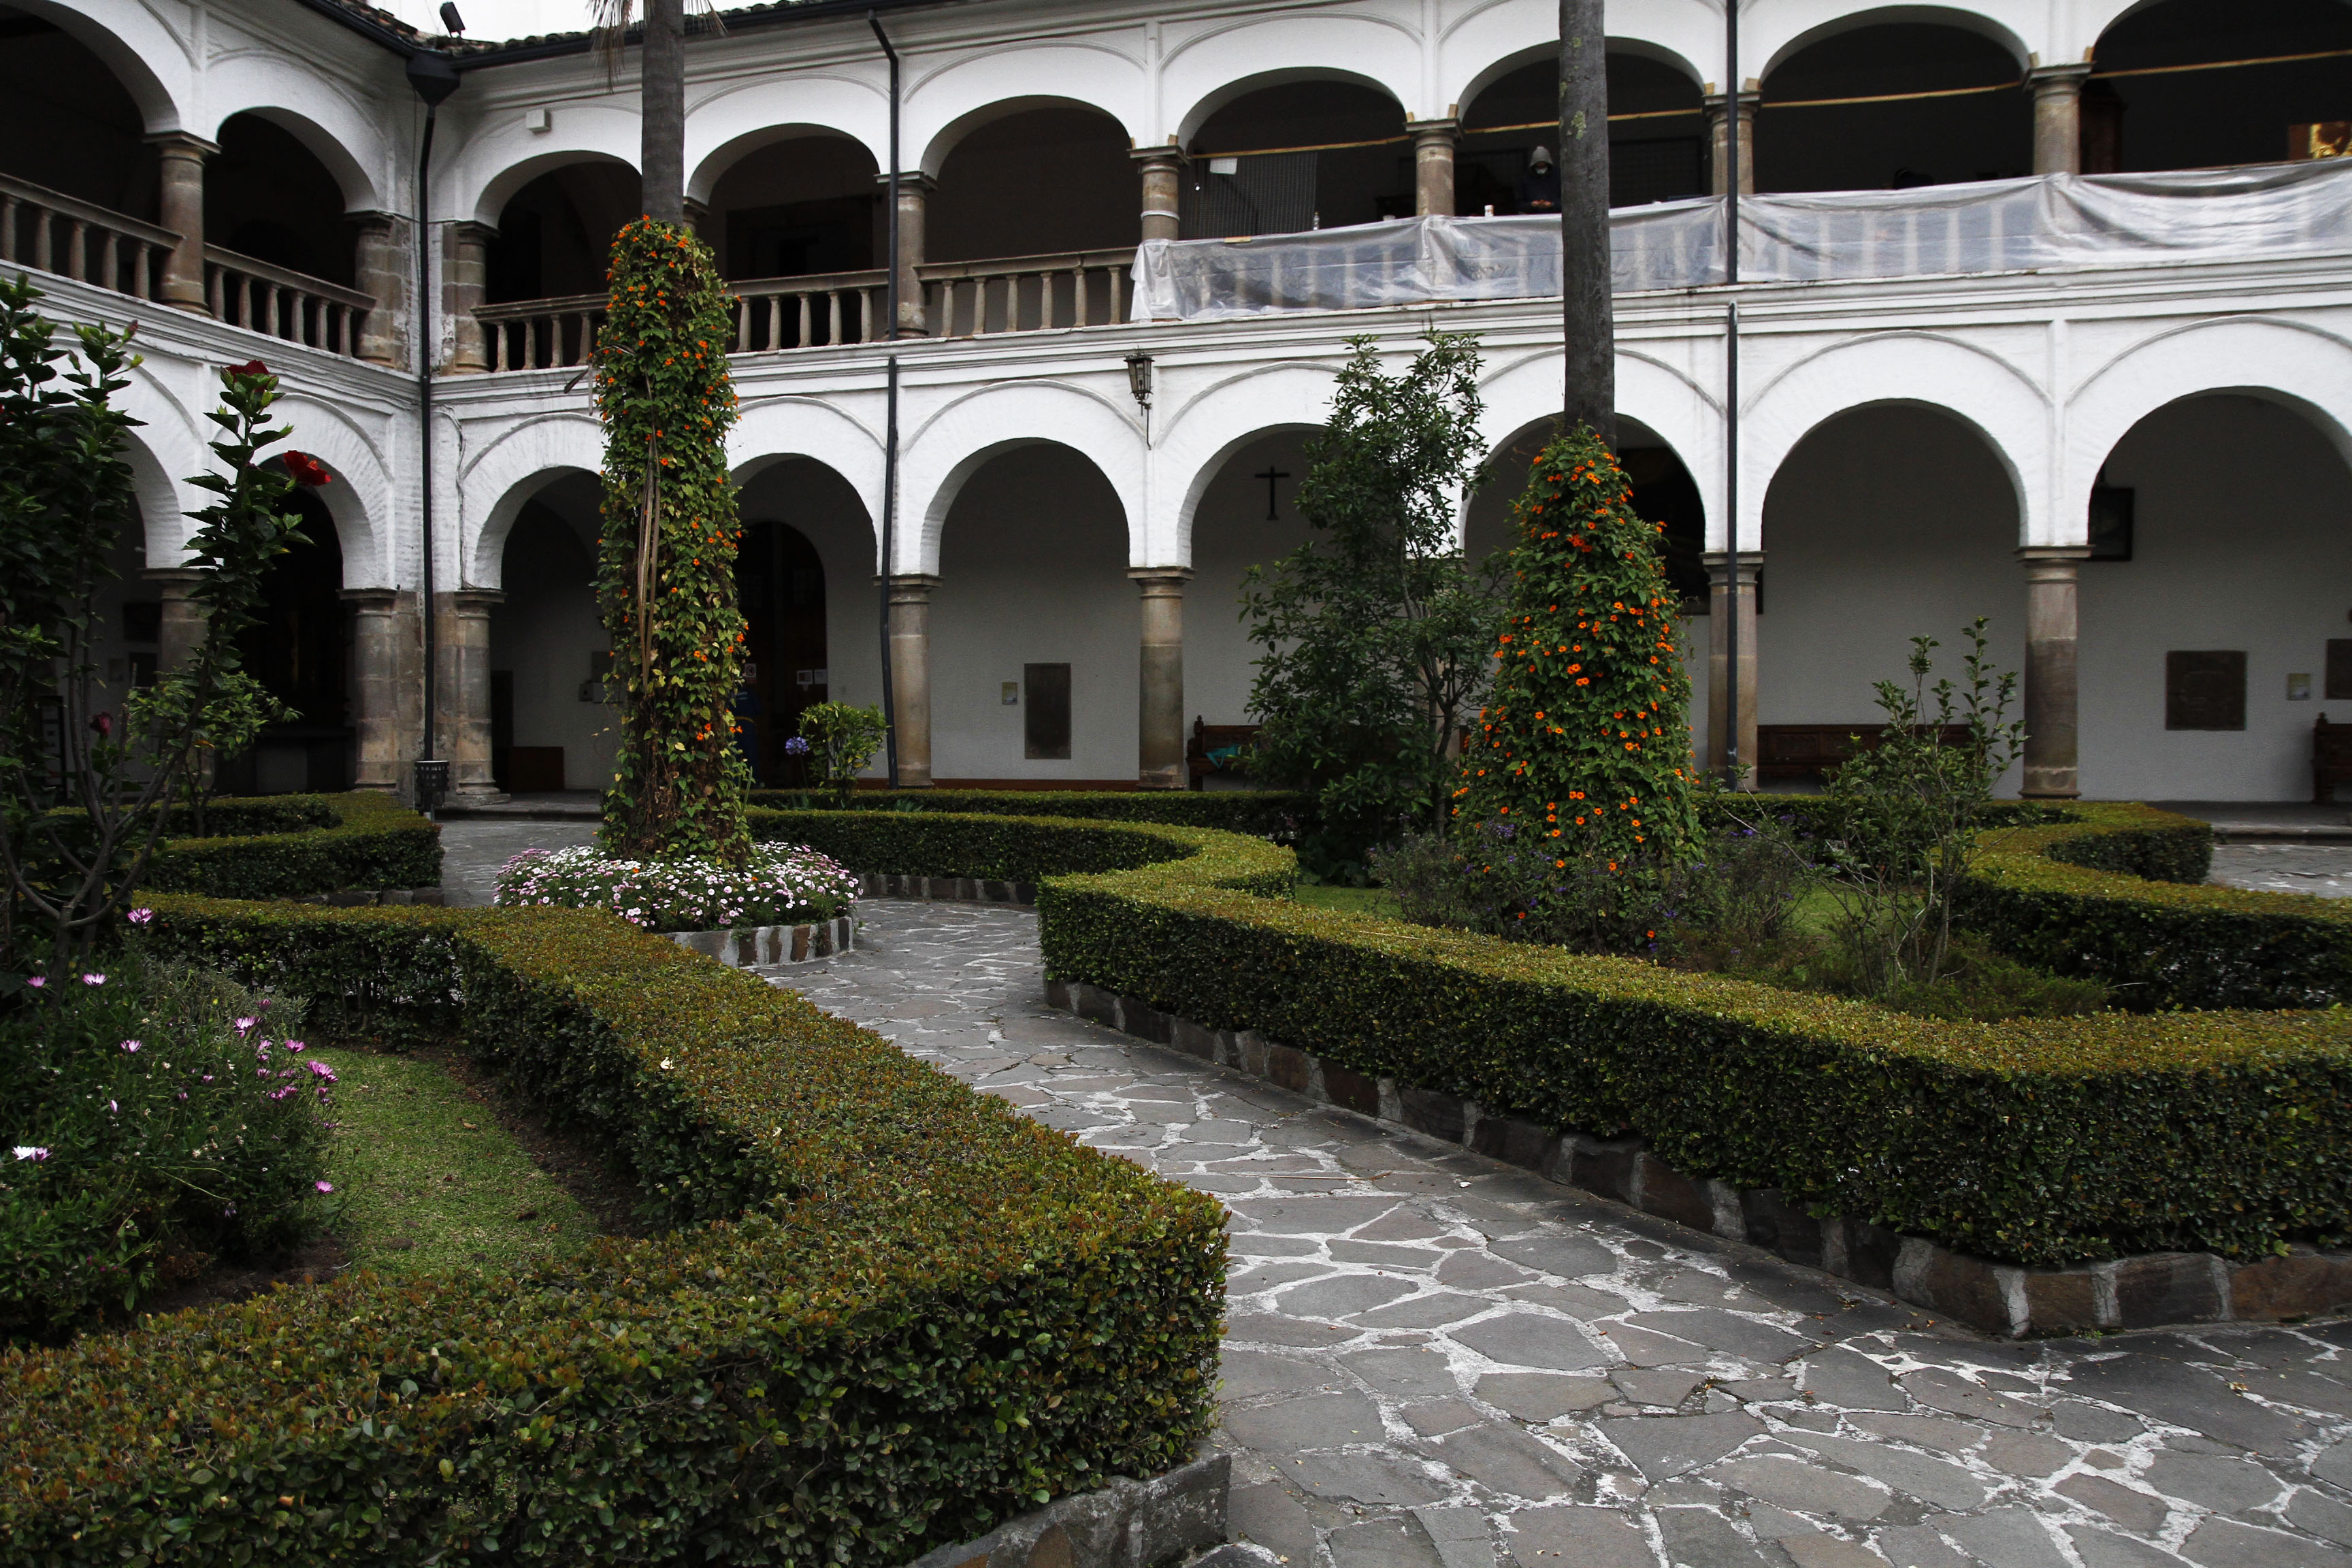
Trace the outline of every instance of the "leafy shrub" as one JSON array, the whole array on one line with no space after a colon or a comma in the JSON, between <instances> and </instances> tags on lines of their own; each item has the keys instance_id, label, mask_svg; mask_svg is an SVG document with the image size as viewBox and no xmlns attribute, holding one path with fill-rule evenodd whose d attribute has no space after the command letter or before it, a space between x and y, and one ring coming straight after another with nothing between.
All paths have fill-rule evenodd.
<instances>
[{"instance_id":1,"label":"leafy shrub","mask_svg":"<svg viewBox=\"0 0 2352 1568\"><path fill-rule=\"evenodd\" d=\"M887 1568L1107 1474L1150 1474L1184 1459L1212 1423L1225 1252L1216 1202L1076 1144L791 994L614 921L572 910L340 910L160 900L159 941L255 976L298 976L322 995L372 963L378 994L462 989L464 1042L483 1065L614 1149L677 1232L641 1242L608 1242L509 1278L347 1279L0 1363L0 1562L111 1563L143 1552L194 1561L427 1563L509 1552L581 1562L693 1561Z\"/></svg>"},{"instance_id":2,"label":"leafy shrub","mask_svg":"<svg viewBox=\"0 0 2352 1568\"><path fill-rule=\"evenodd\" d=\"M1409 920L1591 952L1630 953L1653 950L1675 918L1670 887L1663 877L1631 873L1591 850L1563 850L1516 826L1496 820L1458 829L1453 840L1429 836L1412 837L1394 851L1374 851L1372 868L1390 889Z\"/></svg>"},{"instance_id":3,"label":"leafy shrub","mask_svg":"<svg viewBox=\"0 0 2352 1568\"><path fill-rule=\"evenodd\" d=\"M1463 824L1504 823L1561 851L1556 858L1600 875L1654 879L1692 859L1697 834L1688 744L1689 685L1678 647L1679 597L1669 585L1657 543L1664 524L1645 523L1632 510L1632 485L1601 439L1581 425L1545 447L1514 510L1517 537L1509 557L1510 601L1492 658L1498 668L1477 724L1463 746L1450 820ZM1591 891L1611 906L1645 903L1657 889L1609 895L1586 880Z\"/></svg>"},{"instance_id":4,"label":"leafy shrub","mask_svg":"<svg viewBox=\"0 0 2352 1568\"><path fill-rule=\"evenodd\" d=\"M438 826L384 795L363 791L331 796L290 796L277 800L217 800L209 804L206 822L216 837L173 839L158 849L145 883L156 890L200 892L226 898L290 898L352 889L407 889L439 886L442 857Z\"/></svg>"},{"instance_id":5,"label":"leafy shrub","mask_svg":"<svg viewBox=\"0 0 2352 1568\"><path fill-rule=\"evenodd\" d=\"M847 809L859 775L884 744L889 727L881 710L833 701L812 705L801 712L798 727L821 783L832 795L835 808Z\"/></svg>"},{"instance_id":6,"label":"leafy shrub","mask_svg":"<svg viewBox=\"0 0 2352 1568\"><path fill-rule=\"evenodd\" d=\"M45 974L0 1021L0 1338L54 1335L134 1308L160 1286L199 1272L214 1254L241 1258L274 1250L306 1236L322 1218L325 1124L320 1113L334 1075L286 1035L299 1020L221 977L124 954L105 971Z\"/></svg>"},{"instance_id":7,"label":"leafy shrub","mask_svg":"<svg viewBox=\"0 0 2352 1568\"><path fill-rule=\"evenodd\" d=\"M1252 1029L1361 1073L1475 1100L1485 1111L1597 1134L1639 1131L1675 1169L1748 1187L1780 1187L1792 1203L1933 1238L1963 1252L2032 1265L2172 1249L2256 1255L2290 1237L2335 1238L2352 1231L2352 1149L2339 1108L2352 1090L2352 1028L2339 1014L2238 1012L2149 1017L2120 1013L1988 1025L1910 1016L1885 1007L1640 963L1328 912L1245 892L1285 875L1284 851L1240 837L1172 827L1150 830L1192 853L1132 870L1051 878L1040 889L1041 936L1049 974L1103 986L1212 1028Z\"/></svg>"},{"instance_id":8,"label":"leafy shrub","mask_svg":"<svg viewBox=\"0 0 2352 1568\"><path fill-rule=\"evenodd\" d=\"M2190 878L2210 863L2211 830L2208 825L2142 805L2079 804L2066 810L2073 822L1992 830L1980 835L1982 852L1956 893L1956 921L1999 951L2066 974L2106 982L2118 1005L2147 1011L2178 1008L2326 1008L2352 1001L2352 911L2343 900L2193 884ZM2136 868L2163 874L2164 879L2142 879Z\"/></svg>"},{"instance_id":9,"label":"leafy shrub","mask_svg":"<svg viewBox=\"0 0 2352 1568\"><path fill-rule=\"evenodd\" d=\"M830 858L797 845L756 845L740 868L714 861L644 861L612 857L593 847L525 850L506 862L496 882L496 903L604 910L649 931L689 931L814 922L832 919L847 909L856 897L857 879Z\"/></svg>"}]
</instances>

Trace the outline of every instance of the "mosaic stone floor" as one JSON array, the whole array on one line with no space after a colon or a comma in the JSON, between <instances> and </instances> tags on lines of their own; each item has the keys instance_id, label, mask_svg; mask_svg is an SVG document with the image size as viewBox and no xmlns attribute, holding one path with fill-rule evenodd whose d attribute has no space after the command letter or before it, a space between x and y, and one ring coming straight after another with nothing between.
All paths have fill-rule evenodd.
<instances>
[{"instance_id":1,"label":"mosaic stone floor","mask_svg":"<svg viewBox=\"0 0 2352 1568\"><path fill-rule=\"evenodd\" d=\"M1045 1007L1033 915L986 907L870 900L856 952L774 979L1088 1143L1218 1195L1234 1215L1223 1426L1215 1441L1235 1452L1234 1528L1299 1568L2352 1568L2352 1325L2232 1327L2021 1344L1988 1342L1887 1299L1121 1036Z\"/></svg>"},{"instance_id":2,"label":"mosaic stone floor","mask_svg":"<svg viewBox=\"0 0 2352 1568\"><path fill-rule=\"evenodd\" d=\"M2294 892L2334 898L2352 896L2352 845L2228 844L2215 847L2210 879L2214 883L2260 890Z\"/></svg>"}]
</instances>

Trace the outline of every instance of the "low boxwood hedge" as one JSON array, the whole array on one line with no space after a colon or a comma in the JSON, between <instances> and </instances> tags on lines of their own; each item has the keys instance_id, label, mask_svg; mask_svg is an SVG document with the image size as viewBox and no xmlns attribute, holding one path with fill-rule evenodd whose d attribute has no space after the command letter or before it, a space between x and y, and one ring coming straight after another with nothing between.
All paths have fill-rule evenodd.
<instances>
[{"instance_id":1,"label":"low boxwood hedge","mask_svg":"<svg viewBox=\"0 0 2352 1568\"><path fill-rule=\"evenodd\" d=\"M2320 1008L2352 1000L2352 912L2344 900L2202 885L2210 865L2212 829L2202 822L2136 804L2087 804L2068 808L2067 823L1991 830L1981 837L1982 852L1962 892L1956 918L2001 950L2045 969L2108 981L2121 1005L2144 1011L2175 1008Z\"/></svg>"},{"instance_id":2,"label":"low boxwood hedge","mask_svg":"<svg viewBox=\"0 0 2352 1568\"><path fill-rule=\"evenodd\" d=\"M1108 791L925 789L921 790L859 790L853 809L866 811L906 809L936 812L1159 823L1220 828L1288 842L1314 829L1316 816L1312 795L1291 791ZM751 805L792 810L806 793L760 788L750 793Z\"/></svg>"},{"instance_id":3,"label":"low boxwood hedge","mask_svg":"<svg viewBox=\"0 0 2352 1568\"><path fill-rule=\"evenodd\" d=\"M2342 1108L2352 1092L2352 1022L2338 1011L2116 1015L1989 1026L1916 1018L1877 1006L1295 904L1277 896L1294 873L1289 852L1251 838L1192 828L1139 826L1126 831L1160 841L1160 861L1136 868L1048 877L1039 890L1041 937L1049 973L1128 994L1213 1028L1252 1029L1361 1072L1472 1099L1487 1110L1599 1134L1637 1131L1675 1169L1749 1187L1775 1187L1821 1213L1855 1215L1980 1257L2038 1265L2174 1248L2253 1255L2291 1237L2337 1239L2352 1229L2352 1153ZM859 864L854 843L830 848Z\"/></svg>"},{"instance_id":4,"label":"low boxwood hedge","mask_svg":"<svg viewBox=\"0 0 2352 1568\"><path fill-rule=\"evenodd\" d=\"M806 844L859 873L925 875L1034 883L1049 874L1134 868L1167 858L1173 847L1168 840L1123 826L1057 817L889 811L775 810L754 807L748 814L754 839Z\"/></svg>"},{"instance_id":5,"label":"low boxwood hedge","mask_svg":"<svg viewBox=\"0 0 2352 1568\"><path fill-rule=\"evenodd\" d=\"M656 1210L681 1227L652 1241L609 1242L511 1279L457 1277L390 1284L368 1273L0 1359L0 1563L443 1562L471 1553L572 1561L893 1565L1108 1473L1149 1474L1184 1459L1211 1423L1224 1250L1216 1203L1079 1146L797 998L596 913L549 910L334 910L163 897L153 942L276 984L326 990L368 970L379 992L425 1002L463 994L464 1041L483 1062L627 1156Z\"/></svg>"},{"instance_id":6,"label":"low boxwood hedge","mask_svg":"<svg viewBox=\"0 0 2352 1568\"><path fill-rule=\"evenodd\" d=\"M381 792L362 791L338 795L226 799L209 804L206 819L207 837L172 837L152 857L143 886L157 891L194 892L231 899L290 898L356 889L407 889L439 886L442 857L438 826ZM183 827L185 815L177 813L166 827Z\"/></svg>"}]
</instances>

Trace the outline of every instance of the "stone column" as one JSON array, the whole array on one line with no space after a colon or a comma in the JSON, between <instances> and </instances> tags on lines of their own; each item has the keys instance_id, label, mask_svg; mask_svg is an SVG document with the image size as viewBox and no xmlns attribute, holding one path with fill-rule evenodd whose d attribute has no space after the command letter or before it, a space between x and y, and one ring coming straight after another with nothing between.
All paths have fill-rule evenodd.
<instances>
[{"instance_id":1,"label":"stone column","mask_svg":"<svg viewBox=\"0 0 2352 1568\"><path fill-rule=\"evenodd\" d=\"M491 368L487 335L474 313L487 300L487 247L497 236L495 226L468 221L449 226L444 248L443 311L452 329L450 357L444 368L447 374L479 374Z\"/></svg>"},{"instance_id":2,"label":"stone column","mask_svg":"<svg viewBox=\"0 0 2352 1568\"><path fill-rule=\"evenodd\" d=\"M158 673L167 673L184 666L204 640L206 624L203 609L191 595L191 590L205 574L191 567L149 568L142 575L161 587Z\"/></svg>"},{"instance_id":3,"label":"stone column","mask_svg":"<svg viewBox=\"0 0 2352 1568\"><path fill-rule=\"evenodd\" d=\"M2033 172L2037 174L2074 174L2081 172L2081 91L2092 68L2088 62L2032 68L2028 77L2033 94Z\"/></svg>"},{"instance_id":4,"label":"stone column","mask_svg":"<svg viewBox=\"0 0 2352 1568\"><path fill-rule=\"evenodd\" d=\"M439 711L436 727L441 755L450 762L450 798L483 802L504 801L492 778L489 649L490 613L504 599L503 592L468 587L443 595L437 655L436 690Z\"/></svg>"},{"instance_id":5,"label":"stone column","mask_svg":"<svg viewBox=\"0 0 2352 1568\"><path fill-rule=\"evenodd\" d=\"M711 242L713 212L709 203L690 197L683 199L682 209L685 224L708 244Z\"/></svg>"},{"instance_id":6,"label":"stone column","mask_svg":"<svg viewBox=\"0 0 2352 1568\"><path fill-rule=\"evenodd\" d=\"M940 579L932 574L908 574L890 577L888 633L893 689L894 724L900 787L931 788L932 774L928 622L930 596Z\"/></svg>"},{"instance_id":7,"label":"stone column","mask_svg":"<svg viewBox=\"0 0 2352 1568\"><path fill-rule=\"evenodd\" d=\"M1139 169L1141 237L1144 241L1180 238L1181 209L1181 182L1184 155L1181 148L1172 144L1133 150L1130 155Z\"/></svg>"},{"instance_id":8,"label":"stone column","mask_svg":"<svg viewBox=\"0 0 2352 1568\"><path fill-rule=\"evenodd\" d=\"M1416 207L1417 216L1454 216L1455 209L1455 152L1459 132L1459 120L1450 118L1406 122L1414 145Z\"/></svg>"},{"instance_id":9,"label":"stone column","mask_svg":"<svg viewBox=\"0 0 2352 1568\"><path fill-rule=\"evenodd\" d=\"M399 722L401 658L397 591L388 588L344 590L341 596L353 606L357 741L354 788L397 793L403 783Z\"/></svg>"},{"instance_id":10,"label":"stone column","mask_svg":"<svg viewBox=\"0 0 2352 1568\"><path fill-rule=\"evenodd\" d=\"M928 333L926 302L919 269L924 258L924 216L927 194L934 187L934 182L919 171L902 173L899 177L898 205L898 253L895 262L898 269L900 292L898 336L922 336ZM887 175L877 176L887 192ZM901 770L904 774L904 752L902 747Z\"/></svg>"},{"instance_id":11,"label":"stone column","mask_svg":"<svg viewBox=\"0 0 2352 1568\"><path fill-rule=\"evenodd\" d=\"M1703 98L1710 154L1710 194L1720 195L1729 194L1727 125L1727 93L1707 93ZM1739 194L1754 195L1755 119L1759 84L1751 80L1740 91L1738 134Z\"/></svg>"},{"instance_id":12,"label":"stone column","mask_svg":"<svg viewBox=\"0 0 2352 1568\"><path fill-rule=\"evenodd\" d=\"M1727 668L1733 616L1738 616L1738 760L1744 771L1738 787L1748 791L1757 788L1758 743L1756 582L1764 557L1759 550L1738 553L1736 571L1731 552L1706 552L1703 557L1710 584L1709 671L1706 764L1718 774L1727 761L1726 743L1730 684Z\"/></svg>"},{"instance_id":13,"label":"stone column","mask_svg":"<svg viewBox=\"0 0 2352 1568\"><path fill-rule=\"evenodd\" d=\"M1140 666L1139 697L1139 784L1142 789L1183 789L1189 784L1185 760L1182 605L1184 587L1194 573L1185 567L1157 567L1129 570L1141 594Z\"/></svg>"},{"instance_id":14,"label":"stone column","mask_svg":"<svg viewBox=\"0 0 2352 1568\"><path fill-rule=\"evenodd\" d=\"M362 360L401 369L409 367L406 344L411 246L407 220L394 213L372 212L354 215L357 227L354 242L355 287L376 301L358 332L357 355Z\"/></svg>"},{"instance_id":15,"label":"stone column","mask_svg":"<svg viewBox=\"0 0 2352 1568\"><path fill-rule=\"evenodd\" d=\"M2089 555L2084 547L2030 547L2018 551L2027 577L2027 644L2023 679L2023 718L2026 732L2021 794L2030 799L2074 799L2078 794L2078 563Z\"/></svg>"},{"instance_id":16,"label":"stone column","mask_svg":"<svg viewBox=\"0 0 2352 1568\"><path fill-rule=\"evenodd\" d=\"M182 237L164 262L161 296L163 302L209 314L205 293L204 262L205 231L204 163L206 157L220 151L217 144L178 131L145 138L160 153L159 224Z\"/></svg>"}]
</instances>

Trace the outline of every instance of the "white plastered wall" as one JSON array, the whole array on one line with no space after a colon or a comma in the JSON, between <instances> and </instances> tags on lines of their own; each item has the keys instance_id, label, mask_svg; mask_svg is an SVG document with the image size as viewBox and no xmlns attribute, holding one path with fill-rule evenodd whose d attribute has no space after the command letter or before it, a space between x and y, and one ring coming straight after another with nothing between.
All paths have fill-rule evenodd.
<instances>
[{"instance_id":1,"label":"white plastered wall","mask_svg":"<svg viewBox=\"0 0 2352 1568\"><path fill-rule=\"evenodd\" d=\"M490 615L490 669L512 676L514 746L563 748L565 788L601 789L610 784L616 751L616 710L604 703L580 700L580 688L590 673L590 651L608 647L593 594L602 482L593 474L573 471L553 477L528 497L502 542L504 599Z\"/></svg>"},{"instance_id":2,"label":"white plastered wall","mask_svg":"<svg viewBox=\"0 0 2352 1568\"><path fill-rule=\"evenodd\" d=\"M2352 721L2352 701L2325 698L2326 641L2352 634L2352 473L2326 435L2301 412L2252 396L2226 394L2177 402L2147 416L2116 445L2107 461L2107 481L2135 490L2134 560L2088 563L2081 566L2081 784L2086 797L2188 800L2307 800L2312 724L2322 710L2336 722ZM2165 655L2169 650L2243 650L2247 657L2246 730L2240 731L2165 730ZM2287 700L2287 675L2310 675L2311 700Z\"/></svg>"}]
</instances>

